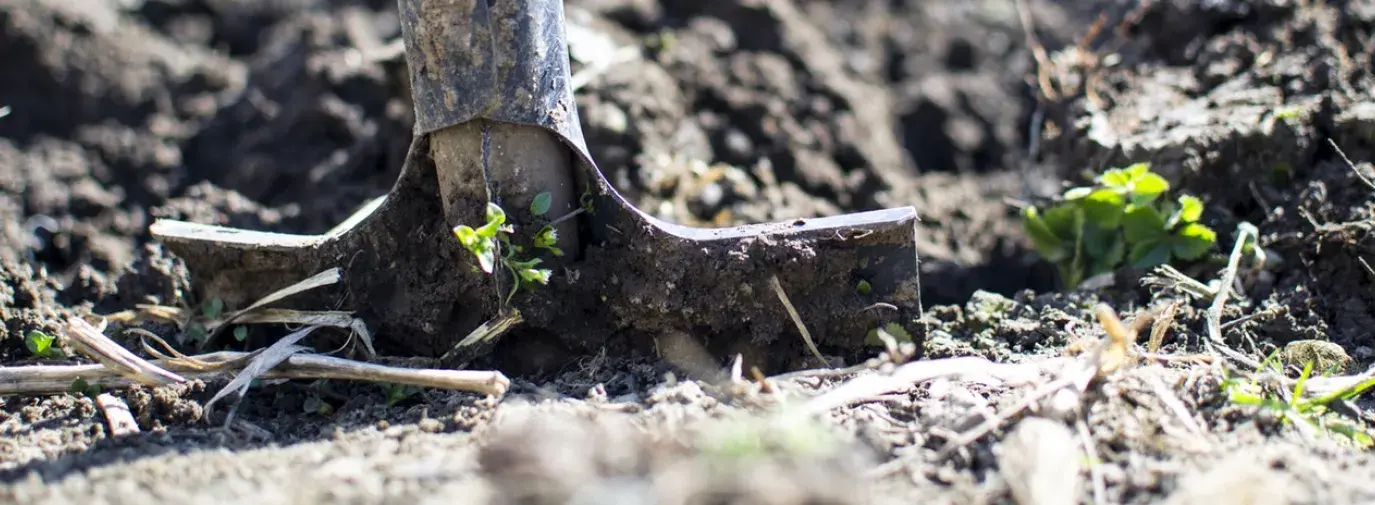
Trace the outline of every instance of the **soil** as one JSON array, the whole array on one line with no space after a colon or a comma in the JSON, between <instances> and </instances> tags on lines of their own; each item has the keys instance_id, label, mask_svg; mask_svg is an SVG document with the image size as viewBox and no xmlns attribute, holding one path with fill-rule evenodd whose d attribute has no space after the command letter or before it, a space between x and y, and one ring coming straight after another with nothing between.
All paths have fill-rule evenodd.
<instances>
[{"instance_id":1,"label":"soil","mask_svg":"<svg viewBox=\"0 0 1375 505\"><path fill-rule=\"evenodd\" d=\"M1120 35L1107 30L1089 46L1116 49L1114 66L1054 74L1054 84L1087 83L1094 92L1038 101L1034 60L1013 2L576 0L567 3L575 73L597 68L576 95L590 152L617 188L641 208L670 221L705 226L796 219L912 204L922 217L918 239L927 322L922 358L979 357L1002 363L1042 367L1103 335L1092 309L1103 302L1125 317L1176 302L1162 350L1180 356L1204 351L1208 303L1126 269L1107 288L1064 291L1019 228L1017 206L1083 182L1083 172L1142 161L1206 204L1202 221L1220 232L1214 256L1180 270L1204 282L1216 278L1243 222L1257 226L1271 262L1244 270L1224 316L1228 344L1258 360L1294 341L1314 338L1341 346L1354 374L1375 363L1372 220L1375 187L1375 4L1355 1L1151 2L1137 12L1135 2L1031 2L1038 41L1064 58L1099 15L1140 18ZM1012 420L952 454L938 453L949 440L1018 402L1030 388L1006 381L961 377L922 382L811 418L769 408L826 392L856 376L880 376L886 368L838 375L776 378L772 394L715 379L656 355L604 349L528 364L513 350L498 362L516 385L502 401L428 389L398 397L379 385L336 381L268 383L250 389L230 427L203 406L223 385L200 383L112 392L130 405L142 433L114 438L93 399L78 394L0 397L0 497L15 503L400 503L461 501L475 503L1025 503L1026 477L1045 467L1070 489L1045 503L1364 503L1375 499L1375 458L1330 436L1312 436L1268 410L1230 401L1214 368L1182 362L1131 367L1089 392L1080 416L1058 416L1052 405ZM413 118L404 61L376 49L400 35L395 2L294 0L0 0L0 247L0 366L36 364L23 342L31 330L59 336L65 318L119 312L143 303L198 304L185 265L151 238L147 227L158 217L290 233L323 233L395 184L412 139ZM1020 461L1024 448L1058 440L1058 448ZM176 326L150 323L143 329L175 338Z\"/></svg>"}]
</instances>

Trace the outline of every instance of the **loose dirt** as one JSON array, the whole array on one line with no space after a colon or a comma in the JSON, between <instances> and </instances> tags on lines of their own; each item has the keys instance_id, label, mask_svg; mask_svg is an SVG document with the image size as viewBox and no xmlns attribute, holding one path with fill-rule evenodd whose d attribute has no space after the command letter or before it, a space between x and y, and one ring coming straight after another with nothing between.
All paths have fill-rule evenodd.
<instances>
[{"instance_id":1,"label":"loose dirt","mask_svg":"<svg viewBox=\"0 0 1375 505\"><path fill-rule=\"evenodd\" d=\"M1158 2L1031 2L1038 39L1054 52L1071 48L1098 17L1142 16L1120 39L1115 65L1093 71L1092 96L1038 103L1033 59L1013 2L576 0L567 7L580 110L591 153L614 183L641 208L674 222L704 226L800 218L913 204L920 214L926 358L976 357L1044 371L1104 335L1091 310L1104 302L1125 318L1177 302L1161 352L1182 356L1204 352L1206 300L1122 272L1106 288L1063 293L1018 227L1016 203L1056 193L1089 171L1143 161L1206 204L1203 221L1220 232L1215 257L1181 270L1204 282L1217 278L1241 222L1256 224L1272 263L1244 273L1223 318L1229 344L1258 360L1295 340L1316 338L1342 347L1355 374L1375 363L1372 220L1375 171L1375 4L1355 1ZM700 377L658 358L602 352L522 366L518 354L503 357L515 386L502 402L447 391L391 391L379 385L329 381L262 384L250 390L230 428L203 406L223 385L201 383L113 392L129 404L142 433L112 438L93 399L80 395L0 397L0 501L16 503L899 503L1023 503L1036 492L1048 503L1365 503L1375 499L1375 459L1326 432L1311 436L1272 411L1230 401L1219 372L1183 362L1130 367L1087 391L1077 414L1051 401L950 453L944 445L1019 401L1033 388L976 374L923 381L810 417L791 409L856 377L879 377L888 369L775 378L769 389ZM292 233L323 233L395 183L411 139L412 116L404 61L380 49L400 35L394 1L146 0L0 0L0 205L0 366L34 364L23 337L34 329L57 335L66 317L113 313L141 303L194 304L185 267L149 238L148 225L157 217ZM175 340L176 326L149 324L145 329ZM1066 71L1054 82L1073 86L1079 74ZM1368 401L1348 406L1368 421ZM1089 46L1111 45L1111 29ZM1033 484L1062 482L1066 493Z\"/></svg>"}]
</instances>

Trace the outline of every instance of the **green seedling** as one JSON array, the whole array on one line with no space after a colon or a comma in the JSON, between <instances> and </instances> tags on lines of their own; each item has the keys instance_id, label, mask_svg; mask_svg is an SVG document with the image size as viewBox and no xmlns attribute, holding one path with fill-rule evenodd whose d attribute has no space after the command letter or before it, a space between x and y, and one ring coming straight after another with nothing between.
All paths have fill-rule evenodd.
<instances>
[{"instance_id":1,"label":"green seedling","mask_svg":"<svg viewBox=\"0 0 1375 505\"><path fill-rule=\"evenodd\" d=\"M91 384L83 378L78 377L69 385L68 392L72 394L83 395L94 398L101 394L101 387L97 384Z\"/></svg>"},{"instance_id":2,"label":"green seedling","mask_svg":"<svg viewBox=\"0 0 1375 505\"><path fill-rule=\"evenodd\" d=\"M895 341L901 343L908 343L912 342L912 336L903 326L895 322L891 322L880 328L871 329L866 336L865 343L870 346L881 347L885 345L884 336L890 337Z\"/></svg>"},{"instance_id":3,"label":"green seedling","mask_svg":"<svg viewBox=\"0 0 1375 505\"><path fill-rule=\"evenodd\" d=\"M536 268L543 261L539 258L520 260L515 257L524 249L510 241L510 234L514 232L514 227L506 223L506 214L496 203L488 203L485 224L475 229L465 225L459 225L452 231L462 245L478 259L478 266L484 273L493 274L498 262L507 269L515 281L506 299L507 305L522 286L532 289L535 284L548 284L552 270ZM536 237L536 246L540 248L558 250L551 245L558 237L551 226L547 232L541 231ZM542 235L546 241L543 247L539 246ZM532 202L532 212L535 204L541 199L537 196L536 202ZM560 250L555 254L563 254Z\"/></svg>"},{"instance_id":4,"label":"green seedling","mask_svg":"<svg viewBox=\"0 0 1375 505\"><path fill-rule=\"evenodd\" d=\"M1223 382L1222 387L1231 402L1238 405L1252 406L1272 412L1286 425L1293 425L1309 434L1320 433L1342 438L1362 449L1375 448L1375 434L1362 421L1348 419L1330 406L1334 403L1354 400L1375 387L1375 378L1371 378L1319 397L1309 398L1304 397L1306 382L1313 375L1314 363L1308 361L1293 388L1286 396L1269 389L1253 378L1231 377ZM1281 374L1283 367L1276 352L1266 359L1259 368Z\"/></svg>"},{"instance_id":5,"label":"green seedling","mask_svg":"<svg viewBox=\"0 0 1375 505\"><path fill-rule=\"evenodd\" d=\"M1189 261L1201 258L1216 243L1216 232L1199 222L1203 209L1202 200L1183 194L1173 201L1163 197L1170 187L1165 179L1149 170L1149 164L1139 163L1128 167L1107 170L1097 178L1093 186L1077 187L1066 191L1059 200L1044 210L1029 205L1023 212L1023 226L1039 254L1055 265L1063 282L1071 288L1077 287L1084 279L1112 271L1125 265L1146 269L1165 264L1176 259Z\"/></svg>"},{"instance_id":6,"label":"green seedling","mask_svg":"<svg viewBox=\"0 0 1375 505\"><path fill-rule=\"evenodd\" d=\"M872 291L872 285L866 280L862 279L857 282L856 288L856 292L862 296L868 296Z\"/></svg>"},{"instance_id":7,"label":"green seedling","mask_svg":"<svg viewBox=\"0 0 1375 505\"><path fill-rule=\"evenodd\" d=\"M419 389L415 387L407 385L389 383L384 385L386 402L390 407L405 400L419 391Z\"/></svg>"},{"instance_id":8,"label":"green seedling","mask_svg":"<svg viewBox=\"0 0 1375 505\"><path fill-rule=\"evenodd\" d=\"M41 359L54 359L62 356L60 350L53 345L55 341L55 337L38 330L34 330L27 333L25 337L25 344L30 353L34 356Z\"/></svg>"}]
</instances>

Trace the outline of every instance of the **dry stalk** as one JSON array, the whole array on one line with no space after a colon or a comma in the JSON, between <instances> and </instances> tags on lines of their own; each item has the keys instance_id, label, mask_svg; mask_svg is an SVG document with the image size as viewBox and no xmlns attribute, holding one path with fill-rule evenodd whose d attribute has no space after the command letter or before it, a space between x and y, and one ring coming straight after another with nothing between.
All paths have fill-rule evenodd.
<instances>
[{"instance_id":1,"label":"dry stalk","mask_svg":"<svg viewBox=\"0 0 1375 505\"><path fill-rule=\"evenodd\" d=\"M823 368L827 365L827 361L816 346L809 332L783 288L777 276L773 274L770 278L770 282L773 289L800 333L807 347L810 351L818 360Z\"/></svg>"},{"instance_id":2,"label":"dry stalk","mask_svg":"<svg viewBox=\"0 0 1375 505\"><path fill-rule=\"evenodd\" d=\"M1216 294L1206 314L1206 319L1209 338L1204 342L1208 344L1210 352L1218 350L1234 361L1241 363L1255 370L1260 368L1259 362L1236 351L1227 346L1224 340L1221 329L1221 322L1222 312L1235 282L1241 256L1248 239L1258 239L1258 231L1255 226L1248 223L1241 223L1238 227L1238 235L1229 259L1228 264L1219 283Z\"/></svg>"},{"instance_id":3,"label":"dry stalk","mask_svg":"<svg viewBox=\"0 0 1375 505\"><path fill-rule=\"evenodd\" d=\"M509 379L500 372L439 369L417 369L394 367L317 354L294 354L260 376L264 379L322 379L363 381L471 392L496 397L502 397L511 385ZM80 365L0 367L0 395L25 394L23 395L66 393L74 380L81 379L104 390L129 388L143 383L102 364ZM232 378L256 352L221 351L189 357L199 363L212 365L208 369L178 358L152 360L152 364L180 372L185 379L211 382Z\"/></svg>"},{"instance_id":4,"label":"dry stalk","mask_svg":"<svg viewBox=\"0 0 1375 505\"><path fill-rule=\"evenodd\" d=\"M101 329L80 318L73 317L68 319L63 329L63 336L75 350L101 363L115 373L144 385L157 386L185 382L183 377L151 364L122 347L103 334ZM63 387L64 389L71 383L70 379ZM0 383L0 389L6 384Z\"/></svg>"}]
</instances>

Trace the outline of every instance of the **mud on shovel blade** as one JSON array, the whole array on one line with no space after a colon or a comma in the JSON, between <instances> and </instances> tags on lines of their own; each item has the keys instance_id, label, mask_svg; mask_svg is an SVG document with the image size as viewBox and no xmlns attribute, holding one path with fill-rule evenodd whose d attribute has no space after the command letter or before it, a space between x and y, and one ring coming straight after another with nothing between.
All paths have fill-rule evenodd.
<instances>
[{"instance_id":1,"label":"mud on shovel blade","mask_svg":"<svg viewBox=\"0 0 1375 505\"><path fill-rule=\"evenodd\" d=\"M436 356L501 311L514 279L500 267L492 276L473 270L474 257L459 246L450 231L455 225L481 226L488 200L502 206L515 230L512 239L530 257L533 232L554 220L564 256L537 255L554 274L548 285L518 292L510 304L523 315L522 333L552 335L568 352L597 351L616 335L656 337L666 332L689 333L720 357L736 351L801 350L794 320L779 294L779 287L818 345L848 354L860 348L871 329L890 322L902 325L914 335L918 290L915 209L907 207L823 218L715 229L685 227L654 218L629 204L599 171L585 144L572 91L561 1L485 2L399 1L416 114L415 138L401 175L390 193L327 234L308 236L271 234L171 221L155 222L153 233L186 262L202 291L232 303L246 301L325 268L341 266L345 277L336 290L296 301L355 311L373 327L384 350ZM541 193L549 193L552 208L543 216L532 215L529 204Z\"/></svg>"}]
</instances>

